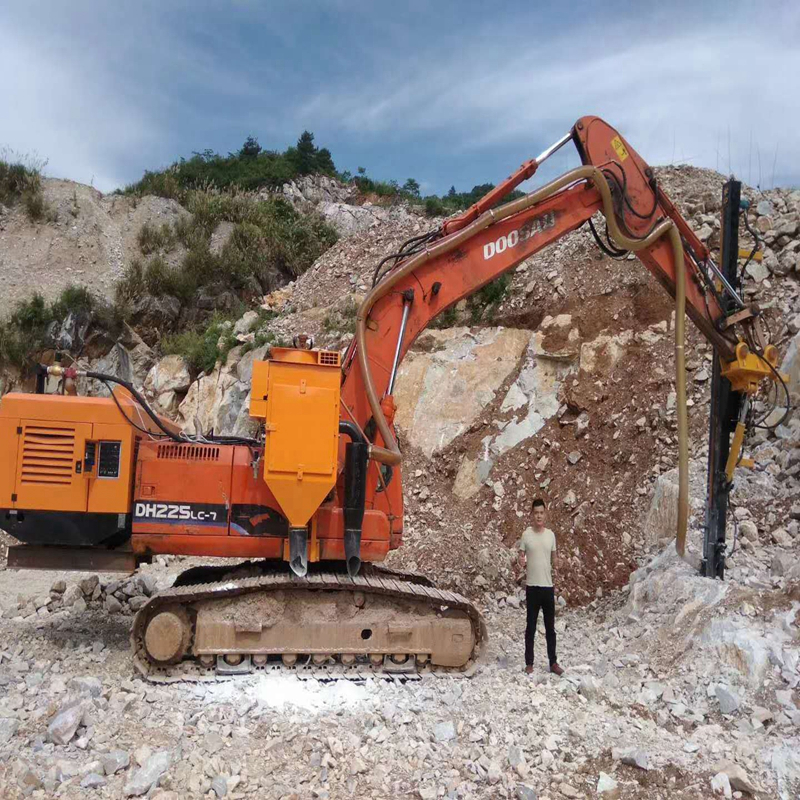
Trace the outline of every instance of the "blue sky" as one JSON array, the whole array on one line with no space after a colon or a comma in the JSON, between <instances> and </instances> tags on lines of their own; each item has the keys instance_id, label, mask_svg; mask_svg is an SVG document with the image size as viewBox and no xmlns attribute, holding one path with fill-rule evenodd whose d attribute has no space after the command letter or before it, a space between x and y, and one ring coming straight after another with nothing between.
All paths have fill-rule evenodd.
<instances>
[{"instance_id":1,"label":"blue sky","mask_svg":"<svg viewBox=\"0 0 800 800\"><path fill-rule=\"evenodd\" d=\"M659 4L620 2L406 2L284 2L173 0L131 2L3 0L0 11L0 147L48 158L47 174L90 183L105 191L139 178L144 169L161 167L199 150L235 151L250 133L266 148L283 149L307 128L330 150L339 169L365 167L371 176L383 179L416 177L426 193L499 180L569 129L580 115L597 114L616 126L649 163L686 162L734 173L751 183L762 186L800 184L800 2L676 2ZM542 171L541 180L578 163L565 149Z\"/></svg>"}]
</instances>

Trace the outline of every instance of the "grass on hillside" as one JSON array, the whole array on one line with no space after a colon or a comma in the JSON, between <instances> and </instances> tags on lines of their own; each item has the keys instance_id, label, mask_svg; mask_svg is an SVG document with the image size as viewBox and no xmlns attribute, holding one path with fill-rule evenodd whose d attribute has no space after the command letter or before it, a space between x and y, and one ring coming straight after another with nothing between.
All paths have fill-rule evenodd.
<instances>
[{"instance_id":1,"label":"grass on hillside","mask_svg":"<svg viewBox=\"0 0 800 800\"><path fill-rule=\"evenodd\" d=\"M218 286L244 295L270 291L280 279L291 279L299 276L337 240L337 232L320 217L300 214L288 203L279 198L258 199L252 193L199 190L187 194L186 204L193 217L180 217L173 226L144 226L139 234L140 249L145 253L162 252L178 240L187 250L180 264L172 268L159 253L146 261L137 258L127 268L116 288L116 302L123 308L144 293L158 297L168 295L176 297L185 305L190 305L199 290ZM234 228L220 253L211 251L211 236L221 222L233 223Z\"/></svg>"},{"instance_id":2,"label":"grass on hillside","mask_svg":"<svg viewBox=\"0 0 800 800\"><path fill-rule=\"evenodd\" d=\"M47 221L56 222L56 212L45 202L42 186L41 171L47 163L36 159L12 154L4 150L0 155L0 203L9 207L21 202L29 219L33 222Z\"/></svg>"}]
</instances>

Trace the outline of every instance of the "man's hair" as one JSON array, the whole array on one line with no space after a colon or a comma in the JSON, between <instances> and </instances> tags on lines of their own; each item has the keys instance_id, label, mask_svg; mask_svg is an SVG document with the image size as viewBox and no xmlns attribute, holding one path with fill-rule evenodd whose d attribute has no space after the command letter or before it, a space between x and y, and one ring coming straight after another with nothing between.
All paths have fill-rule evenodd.
<instances>
[{"instance_id":1,"label":"man's hair","mask_svg":"<svg viewBox=\"0 0 800 800\"><path fill-rule=\"evenodd\" d=\"M532 507L534 510L538 507L546 508L546 504L542 498L537 497L533 500Z\"/></svg>"}]
</instances>

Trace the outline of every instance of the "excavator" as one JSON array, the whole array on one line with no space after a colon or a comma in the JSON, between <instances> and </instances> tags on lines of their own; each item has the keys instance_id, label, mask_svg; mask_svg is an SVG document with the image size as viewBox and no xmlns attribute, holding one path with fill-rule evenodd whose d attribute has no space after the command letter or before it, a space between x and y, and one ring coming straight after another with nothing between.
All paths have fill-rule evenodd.
<instances>
[{"instance_id":1,"label":"excavator","mask_svg":"<svg viewBox=\"0 0 800 800\"><path fill-rule=\"evenodd\" d=\"M742 300L738 266L739 184L725 184L720 267L666 194L652 170L619 132L597 117L587 116L539 156L529 161L463 213L406 242L377 266L372 285L357 312L355 337L343 353L317 349L305 335L253 365L249 413L260 424L257 437L190 436L154 412L137 388L117 377L56 364L38 367L36 393L8 393L0 403L0 525L21 543L9 549L8 567L131 572L158 554L241 560L188 568L170 589L153 594L133 619L131 638L135 668L151 680L200 679L280 667L364 674L470 670L488 638L479 609L463 596L438 588L423 575L400 573L381 565L389 552L403 545L402 455L395 433L393 392L400 362L419 334L442 312L585 223L605 253L618 259L632 252L675 300L675 348L679 467L677 552L685 554L688 511L688 457L684 339L686 315L715 349L703 570L708 576L723 577L727 495L761 384L782 382L776 348L764 340L759 308ZM576 146L582 165L515 200L502 201L569 141ZM99 381L111 390L108 397L76 395L77 378ZM60 392L44 393L47 376L60 380ZM596 225L605 217L604 236Z\"/></svg>"}]
</instances>

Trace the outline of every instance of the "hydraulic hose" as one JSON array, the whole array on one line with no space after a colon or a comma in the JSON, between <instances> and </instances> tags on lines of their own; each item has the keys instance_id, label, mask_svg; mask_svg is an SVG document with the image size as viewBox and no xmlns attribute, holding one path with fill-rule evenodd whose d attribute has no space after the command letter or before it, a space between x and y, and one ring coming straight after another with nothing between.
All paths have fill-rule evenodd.
<instances>
[{"instance_id":1,"label":"hydraulic hose","mask_svg":"<svg viewBox=\"0 0 800 800\"><path fill-rule=\"evenodd\" d=\"M176 442L183 443L186 441L168 429L154 412L145 399L131 383L116 376L88 371L84 373L87 378L98 380L105 383L110 382L116 383L126 389L164 435Z\"/></svg>"},{"instance_id":2,"label":"hydraulic hose","mask_svg":"<svg viewBox=\"0 0 800 800\"><path fill-rule=\"evenodd\" d=\"M672 220L663 220L643 239L633 239L622 232L616 218L611 192L606 178L598 167L584 166L566 173L538 190L496 209L487 211L466 227L408 259L372 289L358 310L356 320L356 340L359 363L370 408L384 446L370 445L370 459L392 466L400 464L402 456L382 410L370 367L366 342L367 320L374 305L391 291L396 284L433 258L450 252L482 230L493 224L541 202L568 186L580 181L591 182L599 192L611 239L617 247L635 252L648 248L664 235L669 235L675 268L676 323L675 328L676 380L679 450L679 491L676 548L680 556L684 555L688 515L688 427L686 405L685 348L685 305L686 291L684 250L679 231Z\"/></svg>"}]
</instances>

